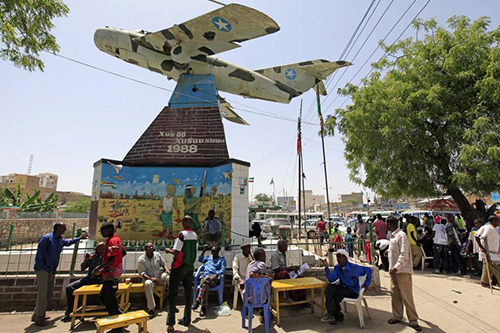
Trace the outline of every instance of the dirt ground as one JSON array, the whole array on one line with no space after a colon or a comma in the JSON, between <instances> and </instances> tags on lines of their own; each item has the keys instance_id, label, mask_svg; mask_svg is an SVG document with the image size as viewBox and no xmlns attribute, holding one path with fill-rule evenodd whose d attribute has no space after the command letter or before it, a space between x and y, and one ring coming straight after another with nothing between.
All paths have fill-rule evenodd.
<instances>
[{"instance_id":1,"label":"dirt ground","mask_svg":"<svg viewBox=\"0 0 500 333\"><path fill-rule=\"evenodd\" d=\"M477 279L462 278L458 276L437 275L427 271L423 273L419 271L413 275L413 290L416 305L423 331L444 332L500 332L500 326L498 318L498 307L500 303L500 289L495 289L493 296L489 290L480 286ZM320 322L320 312L318 308L313 315L309 308L298 310L293 307L285 308L281 316L281 328L274 324L269 332L346 332L360 329L356 309L350 305L343 324L335 326ZM387 321L391 315L391 302L388 290L390 281L387 273L381 271L382 292L366 296L372 319L367 319L365 314L365 332L414 332L411 328L404 324L388 325ZM52 311L47 314L52 317L50 325L44 328L38 328L30 322L31 313L0 313L0 332L68 332L71 324L58 321L64 312ZM193 321L191 327L175 326L179 332L247 332L241 325L241 305L228 317L216 317L209 309L207 318L200 318L197 311L192 314ZM166 312L161 312L158 316L149 322L149 332L165 332ZM95 332L95 325L89 320L77 326L74 332ZM258 318L254 316L254 332L265 332L264 327L259 324ZM137 327L130 326L128 331L136 333ZM184 309L180 306L181 315Z\"/></svg>"}]
</instances>

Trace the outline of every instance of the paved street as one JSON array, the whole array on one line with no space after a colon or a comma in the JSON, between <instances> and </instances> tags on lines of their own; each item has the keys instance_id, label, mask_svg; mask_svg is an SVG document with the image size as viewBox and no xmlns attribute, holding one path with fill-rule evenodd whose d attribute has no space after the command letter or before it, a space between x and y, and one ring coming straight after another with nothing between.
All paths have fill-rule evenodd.
<instances>
[{"instance_id":1,"label":"paved street","mask_svg":"<svg viewBox=\"0 0 500 333\"><path fill-rule=\"evenodd\" d=\"M500 290L495 290L493 295L486 289L479 285L478 280L466 279L455 276L436 275L429 272L422 273L418 272L414 275L414 296L423 331L444 332L498 332L498 304L500 304ZM299 311L293 308L288 308L283 311L281 327L273 326L270 332L346 332L359 329L359 323L355 308L349 306L349 311L343 324L335 326L319 322L319 313L311 314L309 309L303 309ZM390 325L385 322L390 316L389 276L383 271L381 275L383 291L379 294L367 296L369 306L372 319L365 319L366 327L365 332L413 332L411 328L403 324ZM188 329L181 326L176 326L179 332L246 332L241 327L241 314L239 310L232 312L231 316L216 318L212 313L205 319L198 318L198 313L194 313L192 326ZM30 313L0 314L0 326L3 332L37 332L43 330L29 323ZM49 312L52 319L49 327L42 329L48 332L68 332L70 324L58 321L63 312ZM148 324L151 332L166 332L165 313L162 313ZM95 326L90 322L86 322L76 327L75 332L95 332ZM260 326L255 327L254 332L264 332L264 328L258 322L258 318L254 316L254 323ZM130 332L136 332L137 327L129 327ZM461 294L451 290L457 289Z\"/></svg>"}]
</instances>

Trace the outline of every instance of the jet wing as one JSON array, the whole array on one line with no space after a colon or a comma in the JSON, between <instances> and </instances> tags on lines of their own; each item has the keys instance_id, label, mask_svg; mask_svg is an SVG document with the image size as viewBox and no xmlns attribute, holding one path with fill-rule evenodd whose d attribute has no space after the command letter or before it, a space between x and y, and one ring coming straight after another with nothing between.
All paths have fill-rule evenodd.
<instances>
[{"instance_id":1,"label":"jet wing","mask_svg":"<svg viewBox=\"0 0 500 333\"><path fill-rule=\"evenodd\" d=\"M219 105L221 116L230 121L238 124L245 125L249 125L244 119L235 112L230 103L227 102L223 97L219 96L218 97L219 101Z\"/></svg>"},{"instance_id":2,"label":"jet wing","mask_svg":"<svg viewBox=\"0 0 500 333\"><path fill-rule=\"evenodd\" d=\"M268 16L254 9L238 4L230 4L208 13L207 13L183 23L157 32L147 34L143 36L134 38L133 40L144 47L158 51L171 56L171 50L178 45L182 45L182 51L191 57L202 54L205 55L211 55L227 51L235 48L240 47L237 43L274 33L280 29L276 22Z\"/></svg>"}]
</instances>

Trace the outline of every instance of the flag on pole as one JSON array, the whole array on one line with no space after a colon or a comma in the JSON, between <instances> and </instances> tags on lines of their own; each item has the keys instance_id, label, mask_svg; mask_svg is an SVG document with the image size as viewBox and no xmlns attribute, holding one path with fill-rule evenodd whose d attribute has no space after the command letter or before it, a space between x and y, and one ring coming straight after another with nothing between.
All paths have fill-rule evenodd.
<instances>
[{"instance_id":1,"label":"flag on pole","mask_svg":"<svg viewBox=\"0 0 500 333\"><path fill-rule=\"evenodd\" d=\"M318 90L316 90L317 96L317 109L318 115L320 122L320 131L323 132L324 128L324 123L322 114L321 110L320 97L319 92L319 88L317 85Z\"/></svg>"},{"instance_id":2,"label":"flag on pole","mask_svg":"<svg viewBox=\"0 0 500 333\"><path fill-rule=\"evenodd\" d=\"M317 108L319 120L320 120L320 125L322 131L324 127L323 115L322 117L321 107L319 103L317 107Z\"/></svg>"},{"instance_id":3,"label":"flag on pole","mask_svg":"<svg viewBox=\"0 0 500 333\"><path fill-rule=\"evenodd\" d=\"M306 177L305 173L302 173L302 176L305 180L306 178Z\"/></svg>"},{"instance_id":4,"label":"flag on pole","mask_svg":"<svg viewBox=\"0 0 500 333\"><path fill-rule=\"evenodd\" d=\"M273 185L274 183L274 176L271 180L269 185Z\"/></svg>"},{"instance_id":5,"label":"flag on pole","mask_svg":"<svg viewBox=\"0 0 500 333\"><path fill-rule=\"evenodd\" d=\"M253 183L254 181L254 177L249 177L248 181L249 183Z\"/></svg>"}]
</instances>

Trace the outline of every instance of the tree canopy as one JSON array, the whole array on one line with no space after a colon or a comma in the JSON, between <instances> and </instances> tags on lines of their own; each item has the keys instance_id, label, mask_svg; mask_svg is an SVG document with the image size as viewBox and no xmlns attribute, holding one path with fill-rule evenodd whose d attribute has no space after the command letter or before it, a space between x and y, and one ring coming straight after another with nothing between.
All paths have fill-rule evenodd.
<instances>
[{"instance_id":1,"label":"tree canopy","mask_svg":"<svg viewBox=\"0 0 500 333\"><path fill-rule=\"evenodd\" d=\"M54 36L50 32L54 26L53 19L65 16L69 13L69 8L60 0L5 0L0 2L0 56L4 59L13 62L15 66L32 71L38 69L44 71L44 64L40 57L40 52L44 51L53 52L59 52L59 47Z\"/></svg>"},{"instance_id":2,"label":"tree canopy","mask_svg":"<svg viewBox=\"0 0 500 333\"><path fill-rule=\"evenodd\" d=\"M352 104L337 110L326 122L328 134L333 135L338 130L346 144L345 153L352 180L386 196L397 198L402 196L421 197L449 194L456 201L465 217L469 219L487 214L482 204L473 209L463 193L483 195L500 189L500 133L498 126L500 119L500 29L488 30L490 20L484 16L472 22L466 17L454 16L447 21L448 27L440 27L435 20L413 22L418 37L402 40L390 46L383 45L387 55L373 65L375 71L358 86L349 84L338 92L343 95L352 97ZM418 36L423 31L425 36Z\"/></svg>"},{"instance_id":3,"label":"tree canopy","mask_svg":"<svg viewBox=\"0 0 500 333\"><path fill-rule=\"evenodd\" d=\"M85 213L90 212L91 203L91 199L83 199L77 202L68 203L64 211L70 213L68 212L75 213Z\"/></svg>"},{"instance_id":4,"label":"tree canopy","mask_svg":"<svg viewBox=\"0 0 500 333\"><path fill-rule=\"evenodd\" d=\"M274 200L272 198L272 197L264 193L260 193L255 196L255 200L259 202L266 202Z\"/></svg>"}]
</instances>

